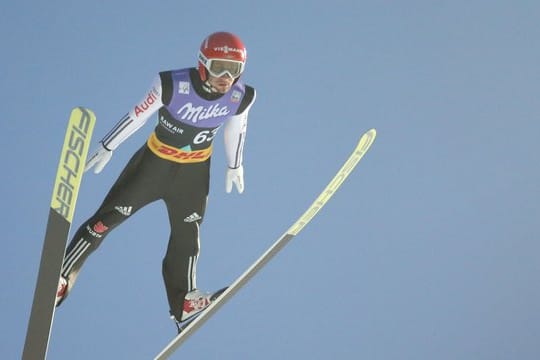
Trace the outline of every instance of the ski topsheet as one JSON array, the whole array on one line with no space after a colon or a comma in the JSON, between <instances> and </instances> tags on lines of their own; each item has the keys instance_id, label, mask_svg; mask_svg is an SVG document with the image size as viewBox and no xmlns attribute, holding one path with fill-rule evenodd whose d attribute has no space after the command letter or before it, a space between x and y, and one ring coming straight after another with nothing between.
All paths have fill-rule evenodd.
<instances>
[{"instance_id":1,"label":"ski topsheet","mask_svg":"<svg viewBox=\"0 0 540 360\"><path fill-rule=\"evenodd\" d=\"M70 116L55 180L39 270L22 358L24 360L45 359L47 351L54 314L56 293L69 232L73 217L77 198L84 170L87 155L95 122L95 115L91 110L81 107L73 109Z\"/></svg>"},{"instance_id":2,"label":"ski topsheet","mask_svg":"<svg viewBox=\"0 0 540 360\"><path fill-rule=\"evenodd\" d=\"M318 197L297 221L257 260L240 276L207 308L196 318L183 327L178 335L156 356L154 360L163 360L167 358L191 335L198 329L228 300L241 288L263 267L295 236L307 225L332 196L341 185L369 149L376 137L376 129L371 129L362 136L354 151L327 186Z\"/></svg>"}]
</instances>

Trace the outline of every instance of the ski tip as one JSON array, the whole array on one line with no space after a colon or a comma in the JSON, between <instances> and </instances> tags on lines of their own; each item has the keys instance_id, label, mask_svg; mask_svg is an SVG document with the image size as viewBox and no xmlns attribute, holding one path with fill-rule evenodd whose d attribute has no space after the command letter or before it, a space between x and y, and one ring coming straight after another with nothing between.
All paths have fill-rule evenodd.
<instances>
[{"instance_id":1,"label":"ski tip","mask_svg":"<svg viewBox=\"0 0 540 360\"><path fill-rule=\"evenodd\" d=\"M361 142L365 142L369 143L370 146L372 144L375 139L377 135L377 132L375 128L373 128L364 133L360 141Z\"/></svg>"},{"instance_id":2,"label":"ski tip","mask_svg":"<svg viewBox=\"0 0 540 360\"><path fill-rule=\"evenodd\" d=\"M82 106L77 106L72 109L72 114L75 113L79 112L83 114L86 114L92 117L95 117L95 113L90 109L86 107Z\"/></svg>"},{"instance_id":3,"label":"ski tip","mask_svg":"<svg viewBox=\"0 0 540 360\"><path fill-rule=\"evenodd\" d=\"M361 137L358 144L357 151L360 147L363 151L367 151L376 138L377 132L375 128L372 128L364 133Z\"/></svg>"}]
</instances>

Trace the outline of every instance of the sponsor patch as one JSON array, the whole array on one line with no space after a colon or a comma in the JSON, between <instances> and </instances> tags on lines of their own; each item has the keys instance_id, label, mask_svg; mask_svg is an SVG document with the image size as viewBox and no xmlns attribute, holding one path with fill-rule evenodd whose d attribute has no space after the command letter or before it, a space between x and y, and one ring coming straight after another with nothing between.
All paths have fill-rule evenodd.
<instances>
[{"instance_id":1,"label":"sponsor patch","mask_svg":"<svg viewBox=\"0 0 540 360\"><path fill-rule=\"evenodd\" d=\"M189 94L190 92L190 82L180 81L178 87L178 92L181 94Z\"/></svg>"},{"instance_id":2,"label":"sponsor patch","mask_svg":"<svg viewBox=\"0 0 540 360\"><path fill-rule=\"evenodd\" d=\"M236 90L234 90L231 96L231 101L234 102L239 102L241 98L241 92Z\"/></svg>"}]
</instances>

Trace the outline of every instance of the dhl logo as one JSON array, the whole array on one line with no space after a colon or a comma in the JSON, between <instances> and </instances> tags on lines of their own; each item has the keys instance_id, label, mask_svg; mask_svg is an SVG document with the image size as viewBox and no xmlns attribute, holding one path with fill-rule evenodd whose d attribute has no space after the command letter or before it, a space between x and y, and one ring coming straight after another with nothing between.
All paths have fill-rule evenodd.
<instances>
[{"instance_id":1,"label":"dhl logo","mask_svg":"<svg viewBox=\"0 0 540 360\"><path fill-rule=\"evenodd\" d=\"M158 139L154 132L152 133L147 142L148 147L150 148L152 152L161 158L171 161L182 163L193 163L202 162L208 159L212 152L212 146L202 150L189 151L185 151L165 144Z\"/></svg>"}]
</instances>

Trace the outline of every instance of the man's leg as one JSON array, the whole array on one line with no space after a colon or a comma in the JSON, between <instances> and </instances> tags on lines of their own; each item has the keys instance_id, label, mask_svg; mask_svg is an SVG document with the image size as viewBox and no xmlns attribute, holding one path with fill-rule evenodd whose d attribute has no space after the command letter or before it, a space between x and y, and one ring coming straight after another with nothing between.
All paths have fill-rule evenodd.
<instances>
[{"instance_id":1,"label":"man's leg","mask_svg":"<svg viewBox=\"0 0 540 360\"><path fill-rule=\"evenodd\" d=\"M196 269L200 246L199 237L199 227L203 219L207 201L209 178L209 161L203 163L193 164L182 164L182 169L178 174L181 178L174 180L175 187L178 191L174 194L165 198L171 227L171 232L166 254L163 260L162 271L171 313L177 320L181 319L185 294L197 288L196 279Z\"/></svg>"}]
</instances>

